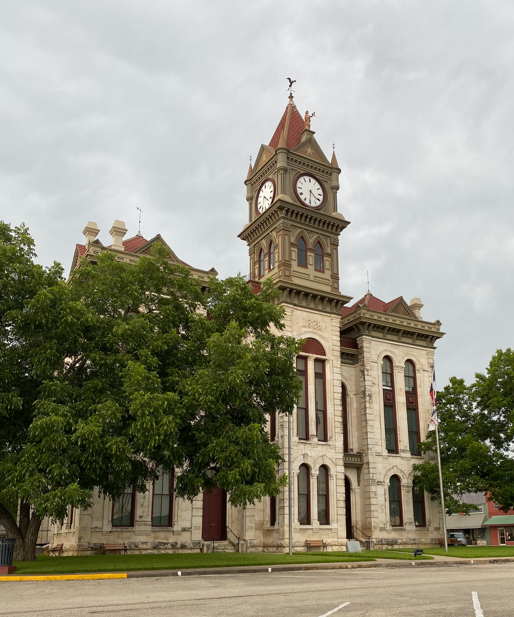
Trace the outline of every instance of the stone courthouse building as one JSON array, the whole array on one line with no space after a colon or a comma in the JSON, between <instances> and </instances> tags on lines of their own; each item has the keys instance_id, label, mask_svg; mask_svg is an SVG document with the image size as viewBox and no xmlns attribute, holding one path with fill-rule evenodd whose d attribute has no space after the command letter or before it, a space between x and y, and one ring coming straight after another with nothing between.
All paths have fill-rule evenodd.
<instances>
[{"instance_id":1,"label":"stone courthouse building","mask_svg":"<svg viewBox=\"0 0 514 617\"><path fill-rule=\"evenodd\" d=\"M285 334L307 340L295 362L304 386L303 395L292 417L293 542L295 550L305 550L310 540L322 540L329 550L341 550L348 539L369 540L378 548L390 545L427 546L443 537L441 507L413 489L413 464L423 460L417 444L425 438L431 412L430 387L436 341L442 336L440 321L425 321L421 315L422 304L418 297L407 303L401 296L384 302L368 292L357 303L340 291L339 251L340 237L349 224L337 206L340 170L334 153L330 161L315 139L307 112L302 118L291 97L268 146L263 144L246 178L248 222L238 236L248 245L250 284L257 290L264 279L271 278L281 294L279 299L285 309ZM209 550L214 539L216 550L287 551L288 541L288 488L275 499L267 498L244 509L230 507L222 490L197 495L192 504L173 497L173 475L165 475L144 494L136 494L130 489L116 502L96 497L91 510L71 512L65 524L54 529L52 544L63 543L65 554L97 550L102 543L125 542L129 551ZM111 229L112 245L104 246L97 237L97 225L89 222L84 231L86 243L77 247L72 267L103 250L114 251L119 259L132 262L148 252L154 241L166 242L159 236L148 241L139 234L125 241L126 226L117 220ZM270 438L280 444L285 461L279 472L287 473L287 417L270 418ZM191 268L192 275L205 281L217 271ZM183 263L172 251L172 260Z\"/></svg>"}]
</instances>

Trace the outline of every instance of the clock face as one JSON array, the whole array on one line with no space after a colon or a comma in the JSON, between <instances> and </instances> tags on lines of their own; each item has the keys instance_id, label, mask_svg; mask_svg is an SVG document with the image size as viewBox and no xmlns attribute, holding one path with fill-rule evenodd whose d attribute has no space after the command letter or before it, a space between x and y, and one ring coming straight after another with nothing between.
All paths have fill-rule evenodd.
<instances>
[{"instance_id":1,"label":"clock face","mask_svg":"<svg viewBox=\"0 0 514 617\"><path fill-rule=\"evenodd\" d=\"M262 186L258 194L257 201L257 206L258 212L262 214L263 212L267 210L272 203L274 198L275 188L273 181L269 178Z\"/></svg>"},{"instance_id":2,"label":"clock face","mask_svg":"<svg viewBox=\"0 0 514 617\"><path fill-rule=\"evenodd\" d=\"M296 181L295 187L298 198L306 205L315 208L320 207L324 200L324 192L320 182L310 175L301 175Z\"/></svg>"}]
</instances>

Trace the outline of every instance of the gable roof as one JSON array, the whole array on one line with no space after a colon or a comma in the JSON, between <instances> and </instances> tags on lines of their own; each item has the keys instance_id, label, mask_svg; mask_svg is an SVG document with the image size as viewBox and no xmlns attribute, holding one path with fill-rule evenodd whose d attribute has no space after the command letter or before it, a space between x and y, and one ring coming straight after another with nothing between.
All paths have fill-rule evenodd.
<instances>
[{"instance_id":1,"label":"gable roof","mask_svg":"<svg viewBox=\"0 0 514 617\"><path fill-rule=\"evenodd\" d=\"M400 296L388 302L385 302L375 297L368 291L366 295L350 307L343 306L340 311L342 316L345 317L349 315L359 308L365 307L371 310L383 313L394 313L414 318L416 317L402 296Z\"/></svg>"},{"instance_id":2,"label":"gable roof","mask_svg":"<svg viewBox=\"0 0 514 617\"><path fill-rule=\"evenodd\" d=\"M291 150L300 144L301 139L301 135L305 127L304 121L294 104L292 95L290 95L289 102L277 127L270 141L269 146L276 150L279 145L279 143L282 131L284 132L286 147Z\"/></svg>"}]
</instances>

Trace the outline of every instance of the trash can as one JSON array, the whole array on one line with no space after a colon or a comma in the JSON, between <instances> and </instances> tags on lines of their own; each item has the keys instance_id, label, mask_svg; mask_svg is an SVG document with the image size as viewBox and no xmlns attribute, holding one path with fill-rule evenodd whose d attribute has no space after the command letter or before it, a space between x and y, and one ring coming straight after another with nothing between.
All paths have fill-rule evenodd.
<instances>
[{"instance_id":1,"label":"trash can","mask_svg":"<svg viewBox=\"0 0 514 617\"><path fill-rule=\"evenodd\" d=\"M16 538L4 538L0 540L0 575L10 574L14 572L16 568L13 564L14 546L15 548Z\"/></svg>"}]
</instances>

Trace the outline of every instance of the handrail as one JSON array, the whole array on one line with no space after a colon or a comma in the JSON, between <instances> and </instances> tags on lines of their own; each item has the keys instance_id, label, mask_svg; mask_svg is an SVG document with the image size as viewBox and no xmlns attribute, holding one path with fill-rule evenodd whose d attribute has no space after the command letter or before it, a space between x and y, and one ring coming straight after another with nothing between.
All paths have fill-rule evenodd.
<instances>
[{"instance_id":1,"label":"handrail","mask_svg":"<svg viewBox=\"0 0 514 617\"><path fill-rule=\"evenodd\" d=\"M240 552L240 537L235 534L235 533L227 524L226 529L229 531L237 538L238 552L239 554Z\"/></svg>"},{"instance_id":2,"label":"handrail","mask_svg":"<svg viewBox=\"0 0 514 617\"><path fill-rule=\"evenodd\" d=\"M370 540L371 538L372 537L368 535L357 527L352 525L352 533L356 530L361 534L367 538L367 540Z\"/></svg>"}]
</instances>

